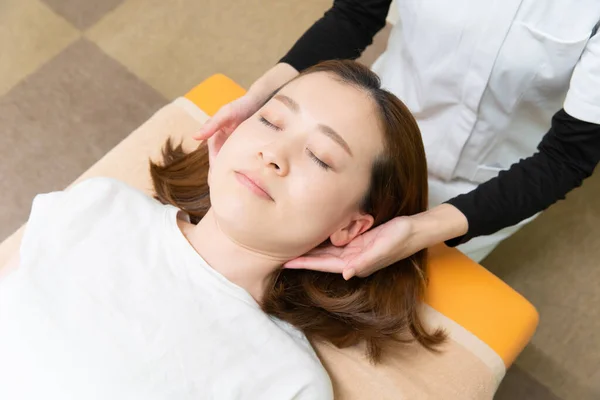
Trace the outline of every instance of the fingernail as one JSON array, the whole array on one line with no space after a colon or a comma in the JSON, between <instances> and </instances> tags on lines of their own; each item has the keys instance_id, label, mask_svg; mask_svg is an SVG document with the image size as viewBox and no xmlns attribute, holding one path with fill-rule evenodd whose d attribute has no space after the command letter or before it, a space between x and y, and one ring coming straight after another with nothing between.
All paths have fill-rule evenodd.
<instances>
[{"instance_id":1,"label":"fingernail","mask_svg":"<svg viewBox=\"0 0 600 400\"><path fill-rule=\"evenodd\" d=\"M356 273L355 269L351 269L343 271L343 276L345 280L348 280L352 278L355 274Z\"/></svg>"}]
</instances>

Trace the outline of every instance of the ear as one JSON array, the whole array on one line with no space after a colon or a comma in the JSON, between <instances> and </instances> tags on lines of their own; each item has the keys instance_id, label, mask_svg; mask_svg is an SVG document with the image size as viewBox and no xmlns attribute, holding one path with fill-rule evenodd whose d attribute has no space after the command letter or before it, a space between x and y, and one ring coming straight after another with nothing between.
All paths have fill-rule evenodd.
<instances>
[{"instance_id":1,"label":"ear","mask_svg":"<svg viewBox=\"0 0 600 400\"><path fill-rule=\"evenodd\" d=\"M354 239L371 228L374 222L374 218L369 214L357 214L347 225L333 233L330 237L330 240L333 245L339 247L344 246L349 243Z\"/></svg>"}]
</instances>

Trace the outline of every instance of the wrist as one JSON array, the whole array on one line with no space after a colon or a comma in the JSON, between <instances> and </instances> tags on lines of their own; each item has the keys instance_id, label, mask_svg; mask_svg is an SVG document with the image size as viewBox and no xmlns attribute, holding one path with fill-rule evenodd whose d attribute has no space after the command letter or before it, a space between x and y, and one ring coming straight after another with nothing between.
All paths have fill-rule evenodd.
<instances>
[{"instance_id":1,"label":"wrist","mask_svg":"<svg viewBox=\"0 0 600 400\"><path fill-rule=\"evenodd\" d=\"M248 96L255 100L259 104L263 102L276 90L297 76L299 72L289 64L285 63L278 63L264 74L252 84L247 93Z\"/></svg>"},{"instance_id":2,"label":"wrist","mask_svg":"<svg viewBox=\"0 0 600 400\"><path fill-rule=\"evenodd\" d=\"M412 236L416 246L422 248L426 248L466 234L468 231L468 220L462 212L452 205L448 204L442 204L431 209L416 215L412 216Z\"/></svg>"}]
</instances>

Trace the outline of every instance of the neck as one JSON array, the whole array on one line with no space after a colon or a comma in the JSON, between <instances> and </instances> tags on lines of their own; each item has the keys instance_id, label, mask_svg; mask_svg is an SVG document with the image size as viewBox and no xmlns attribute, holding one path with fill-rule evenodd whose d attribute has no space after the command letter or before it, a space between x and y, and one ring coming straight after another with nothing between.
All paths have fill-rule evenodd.
<instances>
[{"instance_id":1,"label":"neck","mask_svg":"<svg viewBox=\"0 0 600 400\"><path fill-rule=\"evenodd\" d=\"M271 277L287 260L259 252L233 240L221 230L212 211L211 209L196 226L179 220L179 226L189 242L208 264L231 282L245 289L256 301L260 303L267 287L271 281Z\"/></svg>"}]
</instances>

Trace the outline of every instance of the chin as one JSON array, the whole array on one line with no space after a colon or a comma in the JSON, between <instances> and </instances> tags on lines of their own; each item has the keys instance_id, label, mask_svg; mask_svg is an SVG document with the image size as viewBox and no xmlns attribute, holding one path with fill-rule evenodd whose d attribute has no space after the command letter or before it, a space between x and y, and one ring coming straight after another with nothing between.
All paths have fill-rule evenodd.
<instances>
[{"instance_id":1,"label":"chin","mask_svg":"<svg viewBox=\"0 0 600 400\"><path fill-rule=\"evenodd\" d=\"M214 203L211 195L211 208L220 226L224 229L226 226L228 230L236 230L250 232L257 230L257 226L260 226L261 217L264 213L259 210L255 205L249 204L238 196L228 196L219 200Z\"/></svg>"}]
</instances>

